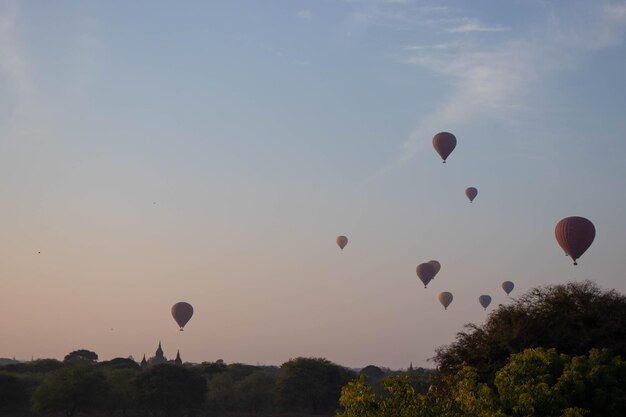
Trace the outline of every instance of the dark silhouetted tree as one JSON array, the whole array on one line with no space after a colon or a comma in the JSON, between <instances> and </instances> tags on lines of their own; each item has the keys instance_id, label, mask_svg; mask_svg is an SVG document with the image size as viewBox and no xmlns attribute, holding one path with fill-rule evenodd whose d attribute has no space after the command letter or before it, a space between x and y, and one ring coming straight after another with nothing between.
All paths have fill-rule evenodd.
<instances>
[{"instance_id":1,"label":"dark silhouetted tree","mask_svg":"<svg viewBox=\"0 0 626 417\"><path fill-rule=\"evenodd\" d=\"M205 379L193 370L178 366L167 364L156 365L141 373L137 379L137 390L139 402L147 409L158 409L168 414L181 409L193 409L198 407L206 400L207 384Z\"/></svg>"},{"instance_id":2,"label":"dark silhouetted tree","mask_svg":"<svg viewBox=\"0 0 626 417\"><path fill-rule=\"evenodd\" d=\"M585 355L593 348L607 348L611 354L626 357L626 297L613 290L602 290L594 282L584 282L536 288L523 295L509 305L502 305L491 313L483 325L467 325L465 331L458 334L455 341L451 344L438 349L435 358L440 371L445 374L453 374L465 363L477 369L479 380L492 384L496 372L504 365L511 354L520 352L527 348L543 347L556 348L558 352L570 355Z\"/></svg>"},{"instance_id":3,"label":"dark silhouetted tree","mask_svg":"<svg viewBox=\"0 0 626 417\"><path fill-rule=\"evenodd\" d=\"M64 362L70 363L82 361L84 362L95 363L98 359L98 355L94 352L85 349L81 349L69 353L69 354L64 357Z\"/></svg>"},{"instance_id":4,"label":"dark silhouetted tree","mask_svg":"<svg viewBox=\"0 0 626 417\"><path fill-rule=\"evenodd\" d=\"M293 411L302 411L307 410L313 413L332 411L337 408L341 389L348 381L354 377L355 373L322 358L304 358L300 357L289 361L282 365L276 385L277 402L284 408Z\"/></svg>"},{"instance_id":5,"label":"dark silhouetted tree","mask_svg":"<svg viewBox=\"0 0 626 417\"><path fill-rule=\"evenodd\" d=\"M110 410L121 410L124 416L127 410L137 407L137 386L136 379L139 374L139 369L119 367L115 368L105 369L104 372L109 388L108 394L106 402L106 407Z\"/></svg>"},{"instance_id":6,"label":"dark silhouetted tree","mask_svg":"<svg viewBox=\"0 0 626 417\"><path fill-rule=\"evenodd\" d=\"M66 416L70 417L77 411L87 412L101 407L108 391L108 387L102 372L86 362L79 362L72 366L59 369L48 373L33 394L33 410L39 413L43 413L61 411L65 412Z\"/></svg>"},{"instance_id":7,"label":"dark silhouetted tree","mask_svg":"<svg viewBox=\"0 0 626 417\"><path fill-rule=\"evenodd\" d=\"M256 413L260 411L269 411L273 409L275 388L277 377L266 372L262 371L256 371L238 382L236 386L240 403L244 407L249 411Z\"/></svg>"},{"instance_id":8,"label":"dark silhouetted tree","mask_svg":"<svg viewBox=\"0 0 626 417\"><path fill-rule=\"evenodd\" d=\"M111 360L98 363L98 367L102 369L129 369L140 370L141 368L139 364L132 359L126 358L115 358Z\"/></svg>"},{"instance_id":9,"label":"dark silhouetted tree","mask_svg":"<svg viewBox=\"0 0 626 417\"><path fill-rule=\"evenodd\" d=\"M40 359L34 361L7 365L1 369L3 369L9 372L18 373L45 373L53 371L61 368L68 365L54 359Z\"/></svg>"},{"instance_id":10,"label":"dark silhouetted tree","mask_svg":"<svg viewBox=\"0 0 626 417\"><path fill-rule=\"evenodd\" d=\"M15 376L0 373L0 411L3 410L17 409L23 407L28 403L29 397L26 385Z\"/></svg>"}]
</instances>

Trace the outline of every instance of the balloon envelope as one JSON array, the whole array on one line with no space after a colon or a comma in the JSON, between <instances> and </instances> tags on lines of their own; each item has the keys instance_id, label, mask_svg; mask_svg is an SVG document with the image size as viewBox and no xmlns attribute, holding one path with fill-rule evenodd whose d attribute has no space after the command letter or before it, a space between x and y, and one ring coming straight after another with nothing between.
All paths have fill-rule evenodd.
<instances>
[{"instance_id":1,"label":"balloon envelope","mask_svg":"<svg viewBox=\"0 0 626 417\"><path fill-rule=\"evenodd\" d=\"M435 276L439 272L441 268L441 264L438 261L434 260L429 260L431 261L427 262L435 267Z\"/></svg>"},{"instance_id":2,"label":"balloon envelope","mask_svg":"<svg viewBox=\"0 0 626 417\"><path fill-rule=\"evenodd\" d=\"M581 257L584 252L590 247L595 237L595 228L592 222L585 218L576 216L572 216L563 219L558 222L555 228L555 234L557 241L560 246L573 260L575 265L577 265L577 259Z\"/></svg>"},{"instance_id":3,"label":"balloon envelope","mask_svg":"<svg viewBox=\"0 0 626 417\"><path fill-rule=\"evenodd\" d=\"M453 297L452 293L448 292L441 292L438 297L439 301L444 307L447 311L447 307L452 303Z\"/></svg>"},{"instance_id":4,"label":"balloon envelope","mask_svg":"<svg viewBox=\"0 0 626 417\"><path fill-rule=\"evenodd\" d=\"M441 157L443 159L443 163L445 163L447 158L456 146L457 141L455 136L448 132L440 132L435 135L432 140L433 146L437 152Z\"/></svg>"},{"instance_id":5,"label":"balloon envelope","mask_svg":"<svg viewBox=\"0 0 626 417\"><path fill-rule=\"evenodd\" d=\"M189 303L183 302L179 302L174 304L171 309L171 313L173 317L179 326L181 331L182 331L184 327L193 315L193 307Z\"/></svg>"},{"instance_id":6,"label":"balloon envelope","mask_svg":"<svg viewBox=\"0 0 626 417\"><path fill-rule=\"evenodd\" d=\"M416 271L417 275L424 285L425 289L429 282L433 279L436 274L436 269L432 264L428 263L422 263L417 266Z\"/></svg>"},{"instance_id":7,"label":"balloon envelope","mask_svg":"<svg viewBox=\"0 0 626 417\"><path fill-rule=\"evenodd\" d=\"M502 288L508 296L511 293L514 288L514 283L510 281L504 281L502 284Z\"/></svg>"},{"instance_id":8,"label":"balloon envelope","mask_svg":"<svg viewBox=\"0 0 626 417\"><path fill-rule=\"evenodd\" d=\"M473 198L474 200L478 193L478 190L474 187L469 187L465 190L465 194L470 201L471 202L473 202Z\"/></svg>"},{"instance_id":9,"label":"balloon envelope","mask_svg":"<svg viewBox=\"0 0 626 417\"><path fill-rule=\"evenodd\" d=\"M339 247L343 250L345 246L346 246L348 242L348 238L345 236L339 236L336 238L336 242Z\"/></svg>"},{"instance_id":10,"label":"balloon envelope","mask_svg":"<svg viewBox=\"0 0 626 417\"><path fill-rule=\"evenodd\" d=\"M479 302L481 305L486 311L486 309L489 305L491 302L491 297L488 295L483 295L479 296Z\"/></svg>"}]
</instances>

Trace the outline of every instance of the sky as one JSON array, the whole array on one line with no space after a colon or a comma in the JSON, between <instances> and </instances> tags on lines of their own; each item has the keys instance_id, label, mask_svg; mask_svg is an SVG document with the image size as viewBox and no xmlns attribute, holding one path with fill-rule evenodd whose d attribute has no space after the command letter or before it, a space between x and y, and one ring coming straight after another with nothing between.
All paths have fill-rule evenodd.
<instances>
[{"instance_id":1,"label":"sky","mask_svg":"<svg viewBox=\"0 0 626 417\"><path fill-rule=\"evenodd\" d=\"M512 302L499 286L507 279L516 283L512 298L534 287L590 279L604 288L626 292L622 257L626 248L626 45L626 1L485 0L436 2L415 0L221 1L0 1L0 357L59 358L81 347L97 352L101 358L152 356L160 340L168 358L180 350L183 360L278 365L294 357L323 357L345 366L432 367L436 347L451 343L466 323L482 324L495 307ZM562 218L575 215L591 219L597 230L595 241L575 268L556 243L553 226ZM452 131L459 142L444 166L431 145L434 133ZM416 265L437 259L443 268L426 290L416 277ZM181 333L169 311L180 300L193 304L195 314ZM436 299L441 291L451 291L455 299L446 311ZM463 192L469 185L478 188L478 197L470 205ZM477 302L482 293L494 299L486 313ZM347 235L350 241L342 252L335 243L336 235Z\"/></svg>"}]
</instances>

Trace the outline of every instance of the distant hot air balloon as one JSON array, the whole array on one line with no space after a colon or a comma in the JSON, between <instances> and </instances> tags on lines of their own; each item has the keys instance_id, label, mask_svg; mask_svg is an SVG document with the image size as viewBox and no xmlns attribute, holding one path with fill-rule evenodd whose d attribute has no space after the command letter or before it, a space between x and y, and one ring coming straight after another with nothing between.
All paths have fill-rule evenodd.
<instances>
[{"instance_id":1,"label":"distant hot air balloon","mask_svg":"<svg viewBox=\"0 0 626 417\"><path fill-rule=\"evenodd\" d=\"M573 260L575 265L577 265L577 259L581 257L590 246L595 238L595 228L592 222L582 217L575 216L562 219L557 224L555 228L555 234L557 241L560 246Z\"/></svg>"},{"instance_id":2,"label":"distant hot air balloon","mask_svg":"<svg viewBox=\"0 0 626 417\"><path fill-rule=\"evenodd\" d=\"M179 326L182 332L184 327L193 315L193 307L189 303L183 302L179 302L174 304L171 309L171 313L173 317Z\"/></svg>"},{"instance_id":3,"label":"distant hot air balloon","mask_svg":"<svg viewBox=\"0 0 626 417\"><path fill-rule=\"evenodd\" d=\"M422 263L417 266L416 271L417 275L424 285L424 288L426 288L429 282L433 279L436 274L436 267L429 263Z\"/></svg>"},{"instance_id":4,"label":"distant hot air balloon","mask_svg":"<svg viewBox=\"0 0 626 417\"><path fill-rule=\"evenodd\" d=\"M441 292L438 297L439 301L444 307L447 311L447 307L452 303L453 297L452 293L448 292Z\"/></svg>"},{"instance_id":5,"label":"distant hot air balloon","mask_svg":"<svg viewBox=\"0 0 626 417\"><path fill-rule=\"evenodd\" d=\"M339 247L343 250L345 246L346 246L348 242L348 238L345 236L339 236L336 238L336 242Z\"/></svg>"},{"instance_id":6,"label":"distant hot air balloon","mask_svg":"<svg viewBox=\"0 0 626 417\"><path fill-rule=\"evenodd\" d=\"M474 200L478 193L478 190L474 187L470 187L465 190L465 194L470 201L470 204Z\"/></svg>"},{"instance_id":7,"label":"distant hot air balloon","mask_svg":"<svg viewBox=\"0 0 626 417\"><path fill-rule=\"evenodd\" d=\"M483 295L479 296L479 302L481 305L486 311L486 309L489 305L491 302L491 297L488 295Z\"/></svg>"},{"instance_id":8,"label":"distant hot air balloon","mask_svg":"<svg viewBox=\"0 0 626 417\"><path fill-rule=\"evenodd\" d=\"M441 132L436 134L433 138L432 142L434 147L437 152L441 157L443 159L443 163L445 163L447 158L456 146L457 141L455 136L453 134L446 132Z\"/></svg>"},{"instance_id":9,"label":"distant hot air balloon","mask_svg":"<svg viewBox=\"0 0 626 417\"><path fill-rule=\"evenodd\" d=\"M438 261L434 260L429 260L431 261L427 262L435 267L435 276L437 275L441 268L441 265ZM434 277L433 278L434 280Z\"/></svg>"},{"instance_id":10,"label":"distant hot air balloon","mask_svg":"<svg viewBox=\"0 0 626 417\"><path fill-rule=\"evenodd\" d=\"M514 288L514 283L510 281L504 281L502 284L502 289L506 292L507 296L511 293Z\"/></svg>"}]
</instances>

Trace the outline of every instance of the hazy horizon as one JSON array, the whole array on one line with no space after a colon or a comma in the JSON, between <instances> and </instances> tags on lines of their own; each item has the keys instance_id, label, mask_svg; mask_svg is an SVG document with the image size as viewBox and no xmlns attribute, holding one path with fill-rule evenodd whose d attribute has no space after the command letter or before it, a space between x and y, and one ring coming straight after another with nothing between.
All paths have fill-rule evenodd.
<instances>
[{"instance_id":1,"label":"hazy horizon","mask_svg":"<svg viewBox=\"0 0 626 417\"><path fill-rule=\"evenodd\" d=\"M180 349L183 360L278 365L294 357L323 357L343 366L431 367L435 348L451 342L465 323L482 323L491 309L509 301L500 286L505 279L515 282L513 298L536 286L588 279L626 293L622 259L626 242L626 139L626 1L526 1L431 2L412 0L326 0L318 2L103 2L0 2L0 295L0 358L60 358L81 347L97 352L101 359L152 356L160 339L168 358ZM588 217L597 228L596 240L575 268L556 243L553 226L562 218L574 215ZM454 132L459 142L445 165L433 149L431 139L439 131ZM443 268L426 290L416 277L415 266L435 258ZM182 333L170 315L170 307L181 300L194 305L194 315ZM441 291L452 291L455 299L446 311L436 299ZM494 299L486 313L477 301L482 293ZM346 235L350 241L342 252L334 242L337 235ZM472 185L479 191L471 205L463 192Z\"/></svg>"}]
</instances>

